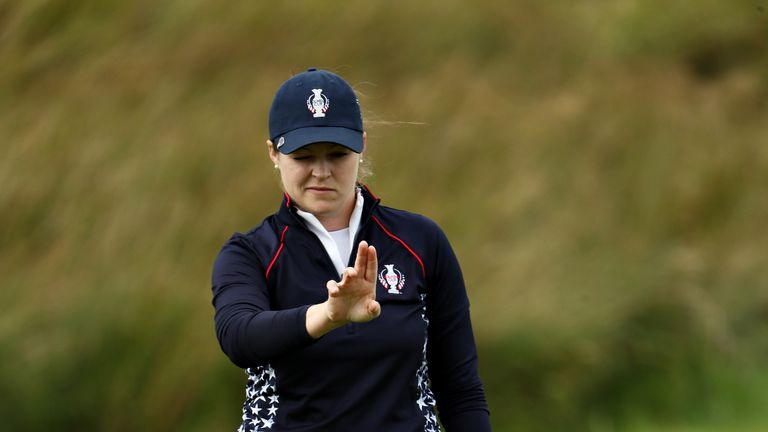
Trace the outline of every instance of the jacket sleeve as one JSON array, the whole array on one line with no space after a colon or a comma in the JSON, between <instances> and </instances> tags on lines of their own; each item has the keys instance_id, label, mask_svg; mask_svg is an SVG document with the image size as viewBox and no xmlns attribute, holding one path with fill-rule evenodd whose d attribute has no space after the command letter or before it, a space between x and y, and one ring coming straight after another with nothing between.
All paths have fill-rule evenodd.
<instances>
[{"instance_id":1,"label":"jacket sleeve","mask_svg":"<svg viewBox=\"0 0 768 432\"><path fill-rule=\"evenodd\" d=\"M305 322L308 305L284 310L271 310L269 294L263 266L256 253L246 238L240 234L235 234L220 251L214 264L212 277L213 305L215 309L215 322L216 332L221 348L235 365L244 368L262 364L311 343L313 340L307 332Z\"/></svg>"},{"instance_id":2,"label":"jacket sleeve","mask_svg":"<svg viewBox=\"0 0 768 432\"><path fill-rule=\"evenodd\" d=\"M444 233L437 227L437 240L433 255L433 269L428 274L427 314L429 319L427 356L431 383L436 398L439 417L447 432L485 432L491 430L488 408L483 387L477 371L477 353L472 330L469 309L469 304L460 267L456 257Z\"/></svg>"}]
</instances>

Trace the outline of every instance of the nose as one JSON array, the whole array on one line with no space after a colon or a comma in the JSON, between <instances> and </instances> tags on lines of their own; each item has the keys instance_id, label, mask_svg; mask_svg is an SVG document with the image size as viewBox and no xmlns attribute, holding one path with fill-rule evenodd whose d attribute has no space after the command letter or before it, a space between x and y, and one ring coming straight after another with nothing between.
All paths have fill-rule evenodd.
<instances>
[{"instance_id":1,"label":"nose","mask_svg":"<svg viewBox=\"0 0 768 432\"><path fill-rule=\"evenodd\" d=\"M318 158L316 162L312 165L312 176L319 178L326 178L330 176L331 172L331 167L329 161L326 160L326 158Z\"/></svg>"}]
</instances>

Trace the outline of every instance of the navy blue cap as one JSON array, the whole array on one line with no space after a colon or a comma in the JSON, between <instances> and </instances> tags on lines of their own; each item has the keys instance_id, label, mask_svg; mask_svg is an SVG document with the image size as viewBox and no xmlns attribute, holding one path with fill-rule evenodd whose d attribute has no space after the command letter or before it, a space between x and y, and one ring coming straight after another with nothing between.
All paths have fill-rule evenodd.
<instances>
[{"instance_id":1,"label":"navy blue cap","mask_svg":"<svg viewBox=\"0 0 768 432\"><path fill-rule=\"evenodd\" d=\"M271 106L269 118L269 128L270 138L279 152L287 154L309 144L320 142L330 142L342 145L360 154L363 149L363 130L362 117L358 101L352 88L339 76L328 71L311 68L305 72L295 75L282 84L276 93Z\"/></svg>"}]
</instances>

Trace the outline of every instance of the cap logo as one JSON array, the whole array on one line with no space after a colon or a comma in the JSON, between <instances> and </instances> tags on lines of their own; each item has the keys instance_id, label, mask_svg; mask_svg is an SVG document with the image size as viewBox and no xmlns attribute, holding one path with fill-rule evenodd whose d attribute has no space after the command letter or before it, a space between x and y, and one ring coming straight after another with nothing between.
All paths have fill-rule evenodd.
<instances>
[{"instance_id":1,"label":"cap logo","mask_svg":"<svg viewBox=\"0 0 768 432\"><path fill-rule=\"evenodd\" d=\"M279 150L285 143L285 139L284 137L280 137L277 143L277 149Z\"/></svg>"},{"instance_id":2,"label":"cap logo","mask_svg":"<svg viewBox=\"0 0 768 432\"><path fill-rule=\"evenodd\" d=\"M325 112L327 112L329 107L329 100L326 95L322 94L322 89L312 89L313 94L308 97L307 102L307 107L309 111L313 113L313 118L320 118L325 117Z\"/></svg>"}]
</instances>

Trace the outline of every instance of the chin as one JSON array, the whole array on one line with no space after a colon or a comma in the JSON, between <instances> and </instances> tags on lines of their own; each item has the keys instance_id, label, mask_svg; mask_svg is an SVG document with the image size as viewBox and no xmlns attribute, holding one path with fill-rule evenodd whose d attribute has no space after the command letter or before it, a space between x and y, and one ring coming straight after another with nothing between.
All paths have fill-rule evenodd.
<instances>
[{"instance_id":1,"label":"chin","mask_svg":"<svg viewBox=\"0 0 768 432\"><path fill-rule=\"evenodd\" d=\"M305 210L315 215L320 215L332 212L339 206L335 202L321 201L312 201L307 204Z\"/></svg>"}]
</instances>

